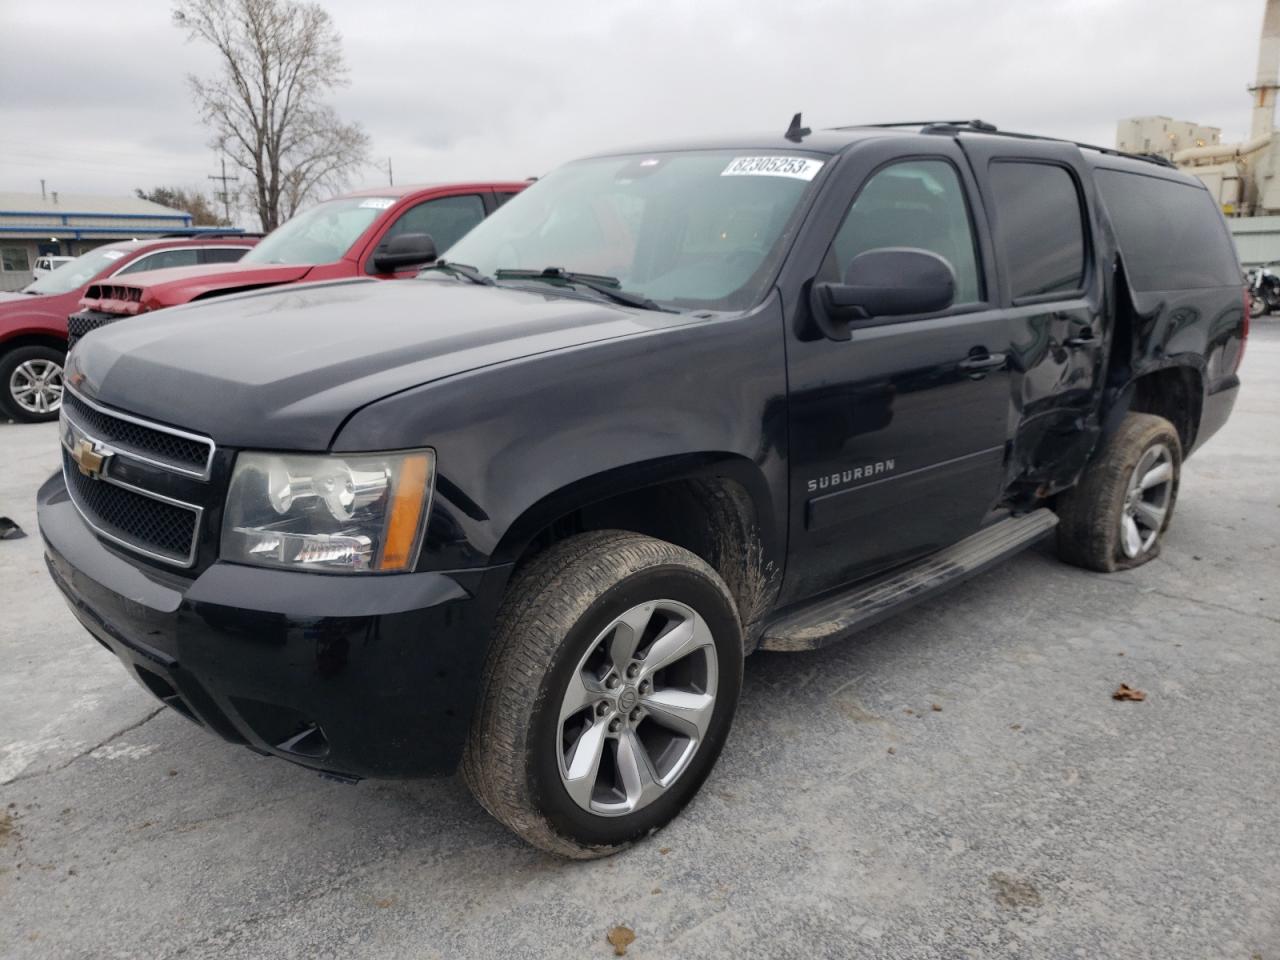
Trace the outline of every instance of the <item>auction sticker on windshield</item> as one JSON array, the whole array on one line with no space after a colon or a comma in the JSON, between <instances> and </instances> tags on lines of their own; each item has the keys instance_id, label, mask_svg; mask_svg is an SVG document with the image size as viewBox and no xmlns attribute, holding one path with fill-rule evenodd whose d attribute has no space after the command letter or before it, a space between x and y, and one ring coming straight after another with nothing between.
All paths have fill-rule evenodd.
<instances>
[{"instance_id":1,"label":"auction sticker on windshield","mask_svg":"<svg viewBox=\"0 0 1280 960\"><path fill-rule=\"evenodd\" d=\"M395 201L394 198L367 198L358 205L362 208L387 209L393 205Z\"/></svg>"},{"instance_id":2,"label":"auction sticker on windshield","mask_svg":"<svg viewBox=\"0 0 1280 960\"><path fill-rule=\"evenodd\" d=\"M765 176L786 177L810 181L814 178L823 165L823 161L797 156L755 156L755 157L735 157L722 172L720 176Z\"/></svg>"}]
</instances>

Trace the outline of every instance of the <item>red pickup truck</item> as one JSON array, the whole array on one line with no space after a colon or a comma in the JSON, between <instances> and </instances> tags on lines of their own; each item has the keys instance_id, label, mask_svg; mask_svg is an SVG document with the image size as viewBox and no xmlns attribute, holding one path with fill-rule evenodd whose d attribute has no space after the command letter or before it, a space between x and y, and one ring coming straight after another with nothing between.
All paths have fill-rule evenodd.
<instances>
[{"instance_id":1,"label":"red pickup truck","mask_svg":"<svg viewBox=\"0 0 1280 960\"><path fill-rule=\"evenodd\" d=\"M93 329L129 316L212 297L278 285L366 276L384 279L410 277L435 254L424 248L425 235L430 237L435 251L443 252L500 205L528 185L524 182L499 182L384 187L357 192L318 204L300 213L267 235L251 252L236 263L215 268L199 267L156 270L90 285L79 304L83 309L67 318L71 345Z\"/></svg>"}]
</instances>

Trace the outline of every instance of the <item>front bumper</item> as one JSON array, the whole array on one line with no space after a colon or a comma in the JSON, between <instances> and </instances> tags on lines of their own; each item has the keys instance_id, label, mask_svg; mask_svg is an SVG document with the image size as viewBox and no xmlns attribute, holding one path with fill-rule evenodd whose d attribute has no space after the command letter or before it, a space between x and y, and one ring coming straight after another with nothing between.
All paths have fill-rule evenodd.
<instances>
[{"instance_id":1,"label":"front bumper","mask_svg":"<svg viewBox=\"0 0 1280 960\"><path fill-rule=\"evenodd\" d=\"M193 580L130 561L126 553L103 543L80 518L59 474L45 483L38 493L38 516L50 573L80 622L153 695L224 739L325 772L348 777L412 777L448 772L457 765L470 721L493 617L511 568L380 576L319 575L215 563Z\"/></svg>"}]
</instances>

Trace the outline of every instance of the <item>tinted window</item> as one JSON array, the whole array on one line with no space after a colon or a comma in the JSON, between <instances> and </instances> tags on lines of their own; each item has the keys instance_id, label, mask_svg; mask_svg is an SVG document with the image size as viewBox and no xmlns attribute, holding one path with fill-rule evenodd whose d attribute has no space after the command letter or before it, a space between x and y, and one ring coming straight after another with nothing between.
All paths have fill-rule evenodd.
<instances>
[{"instance_id":1,"label":"tinted window","mask_svg":"<svg viewBox=\"0 0 1280 960\"><path fill-rule=\"evenodd\" d=\"M481 197L475 194L440 198L419 204L406 211L392 226L384 237L384 241L400 234L413 233L428 233L435 243L437 251L443 253L482 220L486 214Z\"/></svg>"},{"instance_id":2,"label":"tinted window","mask_svg":"<svg viewBox=\"0 0 1280 960\"><path fill-rule=\"evenodd\" d=\"M824 275L834 280L843 277L853 259L861 253L884 247L913 247L938 254L951 265L956 277L956 304L981 300L974 240L962 183L953 167L943 160L901 162L879 171L864 185L841 226L824 267Z\"/></svg>"},{"instance_id":3,"label":"tinted window","mask_svg":"<svg viewBox=\"0 0 1280 960\"><path fill-rule=\"evenodd\" d=\"M501 206L517 194L510 192L502 192L500 191L495 193L496 203L497 206Z\"/></svg>"},{"instance_id":4,"label":"tinted window","mask_svg":"<svg viewBox=\"0 0 1280 960\"><path fill-rule=\"evenodd\" d=\"M194 249L173 249L161 251L139 258L121 270L119 274L125 274L174 267L193 266L198 263L198 255Z\"/></svg>"},{"instance_id":5,"label":"tinted window","mask_svg":"<svg viewBox=\"0 0 1280 960\"><path fill-rule=\"evenodd\" d=\"M1203 188L1173 181L1101 168L1094 176L1116 233L1130 284L1138 291L1182 289L1240 285L1241 275L1230 241L1212 197Z\"/></svg>"},{"instance_id":6,"label":"tinted window","mask_svg":"<svg viewBox=\"0 0 1280 960\"><path fill-rule=\"evenodd\" d=\"M1084 227L1079 196L1073 177L1065 168L1047 164L999 161L991 165L989 175L1003 260L1007 268L1012 298L1079 291L1083 286L1085 255Z\"/></svg>"},{"instance_id":7,"label":"tinted window","mask_svg":"<svg viewBox=\"0 0 1280 960\"><path fill-rule=\"evenodd\" d=\"M201 262L207 264L237 262L248 252L245 248L202 248L201 253Z\"/></svg>"}]
</instances>

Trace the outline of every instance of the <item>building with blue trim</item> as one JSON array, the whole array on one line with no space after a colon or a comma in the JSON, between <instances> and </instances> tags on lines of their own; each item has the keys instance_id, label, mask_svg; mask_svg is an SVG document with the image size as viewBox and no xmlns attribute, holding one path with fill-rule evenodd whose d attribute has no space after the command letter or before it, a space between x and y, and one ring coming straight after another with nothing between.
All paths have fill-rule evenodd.
<instances>
[{"instance_id":1,"label":"building with blue trim","mask_svg":"<svg viewBox=\"0 0 1280 960\"><path fill-rule=\"evenodd\" d=\"M18 290L32 280L31 266L36 257L43 255L77 256L101 244L113 241L178 234L188 235L241 233L239 229L220 227L194 227L189 213L135 197L109 197L51 193L44 194L10 193L0 192L0 290Z\"/></svg>"}]
</instances>

